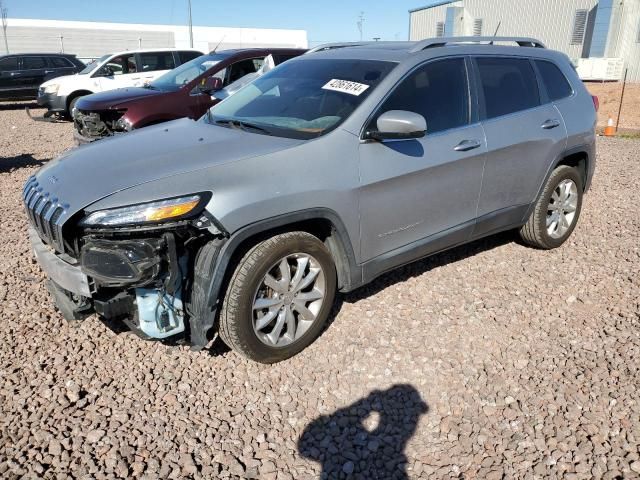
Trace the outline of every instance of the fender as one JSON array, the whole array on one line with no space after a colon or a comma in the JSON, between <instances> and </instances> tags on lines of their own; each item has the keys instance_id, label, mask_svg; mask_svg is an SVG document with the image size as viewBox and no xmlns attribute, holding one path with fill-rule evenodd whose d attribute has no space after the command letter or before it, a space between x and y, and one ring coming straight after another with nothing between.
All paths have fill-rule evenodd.
<instances>
[{"instance_id":1,"label":"fender","mask_svg":"<svg viewBox=\"0 0 640 480\"><path fill-rule=\"evenodd\" d=\"M206 334L213 326L216 311L220 302L219 296L234 254L246 240L272 230L281 228L297 223L319 219L328 221L332 226L331 236L327 240L327 246L335 260L338 277L339 290L345 292L350 291L362 285L362 269L356 262L352 244L343 222L335 211L325 208L316 208L297 211L259 221L237 230L226 239L216 239L210 242L201 249L196 260L192 299L190 308L191 312L190 327L192 349L197 350L204 348L207 342Z\"/></svg>"},{"instance_id":2,"label":"fender","mask_svg":"<svg viewBox=\"0 0 640 480\"><path fill-rule=\"evenodd\" d=\"M533 201L529 206L522 219L522 223L526 222L534 208L545 186L553 171L560 164L564 158L578 153L585 154L586 158L585 163L585 183L583 186L585 193L589 189L591 181L590 169L592 166L595 159L591 158L595 156L594 147L587 144L581 144L565 150L559 155L554 160L550 165L539 188Z\"/></svg>"}]
</instances>

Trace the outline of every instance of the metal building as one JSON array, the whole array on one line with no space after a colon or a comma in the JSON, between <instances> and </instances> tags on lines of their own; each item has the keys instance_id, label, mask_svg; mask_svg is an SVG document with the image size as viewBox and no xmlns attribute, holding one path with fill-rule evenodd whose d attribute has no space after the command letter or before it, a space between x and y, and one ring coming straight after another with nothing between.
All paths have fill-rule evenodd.
<instances>
[{"instance_id":1,"label":"metal building","mask_svg":"<svg viewBox=\"0 0 640 480\"><path fill-rule=\"evenodd\" d=\"M9 18L7 30L7 42L10 53L49 52L59 52L72 53L83 59L95 58L110 52L140 48L164 48L169 47L186 48L190 46L188 26L86 22L25 19L17 19ZM217 46L221 49L251 47L288 47L307 48L307 31L300 30L211 27L193 26L194 47L202 52L209 52Z\"/></svg>"},{"instance_id":2,"label":"metal building","mask_svg":"<svg viewBox=\"0 0 640 480\"><path fill-rule=\"evenodd\" d=\"M529 0L525 1L505 0L449 0L410 10L410 40L442 36L494 35L497 30L499 36L525 36L538 38L549 47L566 53L578 67L579 75L585 80L619 80L627 67L629 80L640 82L640 0Z\"/></svg>"}]
</instances>

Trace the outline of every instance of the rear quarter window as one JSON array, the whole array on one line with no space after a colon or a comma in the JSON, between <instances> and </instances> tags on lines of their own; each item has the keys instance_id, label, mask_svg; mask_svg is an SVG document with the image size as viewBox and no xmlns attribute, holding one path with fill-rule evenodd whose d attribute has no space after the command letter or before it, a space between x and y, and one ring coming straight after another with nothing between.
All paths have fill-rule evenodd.
<instances>
[{"instance_id":1,"label":"rear quarter window","mask_svg":"<svg viewBox=\"0 0 640 480\"><path fill-rule=\"evenodd\" d=\"M533 68L528 59L503 57L478 57L476 60L480 77L481 88L484 98L486 118L489 119L513 113L535 107L540 105L540 99L536 76Z\"/></svg>"},{"instance_id":2,"label":"rear quarter window","mask_svg":"<svg viewBox=\"0 0 640 480\"><path fill-rule=\"evenodd\" d=\"M73 68L74 66L72 62L66 58L62 57L48 57L50 63L53 67L58 68Z\"/></svg>"},{"instance_id":3,"label":"rear quarter window","mask_svg":"<svg viewBox=\"0 0 640 480\"><path fill-rule=\"evenodd\" d=\"M540 60L536 60L535 63L538 69L550 100L555 101L571 96L573 92L573 88L561 70L552 62Z\"/></svg>"}]
</instances>

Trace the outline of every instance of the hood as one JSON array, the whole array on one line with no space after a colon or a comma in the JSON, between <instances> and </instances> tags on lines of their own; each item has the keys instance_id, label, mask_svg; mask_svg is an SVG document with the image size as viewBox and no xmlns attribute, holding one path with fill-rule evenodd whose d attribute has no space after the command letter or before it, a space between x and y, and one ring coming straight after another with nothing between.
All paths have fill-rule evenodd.
<instances>
[{"instance_id":1,"label":"hood","mask_svg":"<svg viewBox=\"0 0 640 480\"><path fill-rule=\"evenodd\" d=\"M77 107L82 110L89 111L93 111L104 110L116 107L122 103L149 97L155 97L167 93L160 90L137 87L129 87L95 93L82 98L78 101Z\"/></svg>"},{"instance_id":2,"label":"hood","mask_svg":"<svg viewBox=\"0 0 640 480\"><path fill-rule=\"evenodd\" d=\"M48 86L52 84L59 84L67 80L74 77L79 74L75 73L77 74L59 76L52 79L46 81L41 84L40 87L44 87Z\"/></svg>"},{"instance_id":3,"label":"hood","mask_svg":"<svg viewBox=\"0 0 640 480\"><path fill-rule=\"evenodd\" d=\"M61 224L76 213L103 198L120 191L175 175L191 172L198 177L198 171L234 161L268 154L293 147L304 141L257 134L208 124L187 119L179 120L149 127L73 149L42 167L34 177L43 191L65 208ZM156 192L150 187L149 201L162 198L164 192ZM186 184L184 194L193 193Z\"/></svg>"}]
</instances>

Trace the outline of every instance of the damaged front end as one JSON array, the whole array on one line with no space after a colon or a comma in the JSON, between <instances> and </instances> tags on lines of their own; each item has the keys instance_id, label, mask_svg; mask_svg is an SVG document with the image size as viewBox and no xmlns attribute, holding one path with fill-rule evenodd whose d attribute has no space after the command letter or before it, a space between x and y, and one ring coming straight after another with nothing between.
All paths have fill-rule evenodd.
<instances>
[{"instance_id":1,"label":"damaged front end","mask_svg":"<svg viewBox=\"0 0 640 480\"><path fill-rule=\"evenodd\" d=\"M74 137L79 144L85 144L106 137L130 131L132 127L125 117L126 110L107 110L94 112L81 110L77 108L72 112L75 131L74 132Z\"/></svg>"},{"instance_id":2,"label":"damaged front end","mask_svg":"<svg viewBox=\"0 0 640 480\"><path fill-rule=\"evenodd\" d=\"M36 258L49 278L48 287L59 310L68 321L79 321L94 312L115 332L130 330L144 338L175 341L185 339L201 348L206 345L206 334L212 323L190 318L188 311L194 274L194 261L201 247L218 238L222 244L226 234L204 207L210 197L207 193L146 204L140 206L100 211L87 215L83 212L63 228L56 225L56 216L47 216L51 207L41 208L42 201L32 199L43 194L36 189L30 189L28 182L25 192L25 204L31 221L30 236ZM116 225L121 219L130 220L136 216L175 216L164 222L145 221L141 224ZM187 209L192 215L179 213Z\"/></svg>"}]
</instances>

